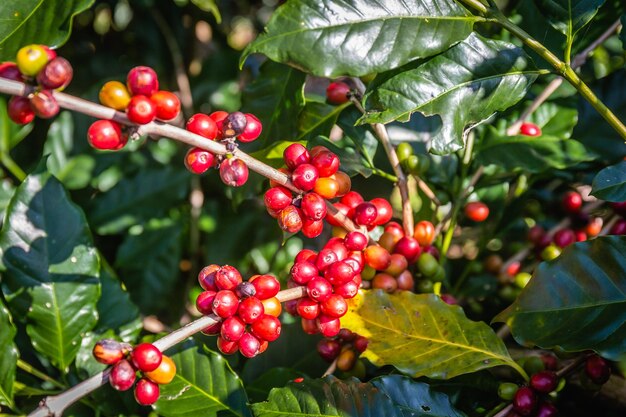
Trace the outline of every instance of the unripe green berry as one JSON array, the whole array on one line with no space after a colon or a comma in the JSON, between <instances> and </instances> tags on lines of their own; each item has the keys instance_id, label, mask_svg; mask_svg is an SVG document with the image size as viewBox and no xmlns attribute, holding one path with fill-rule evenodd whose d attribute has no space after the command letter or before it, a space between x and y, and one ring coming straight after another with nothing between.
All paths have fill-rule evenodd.
<instances>
[{"instance_id":1,"label":"unripe green berry","mask_svg":"<svg viewBox=\"0 0 626 417\"><path fill-rule=\"evenodd\" d=\"M498 396L502 399L506 401L510 401L514 398L515 394L519 388L517 384L508 382L504 382L499 384L498 389Z\"/></svg>"}]
</instances>

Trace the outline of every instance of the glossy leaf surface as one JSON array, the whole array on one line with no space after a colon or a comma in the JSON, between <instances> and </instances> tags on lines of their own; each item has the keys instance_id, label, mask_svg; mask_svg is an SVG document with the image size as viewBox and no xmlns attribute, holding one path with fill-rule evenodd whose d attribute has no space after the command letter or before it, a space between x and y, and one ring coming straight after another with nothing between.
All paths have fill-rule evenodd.
<instances>
[{"instance_id":1,"label":"glossy leaf surface","mask_svg":"<svg viewBox=\"0 0 626 417\"><path fill-rule=\"evenodd\" d=\"M18 353L14 340L15 335L17 331L11 319L10 313L2 301L0 299L0 404L12 406L13 400L14 386Z\"/></svg>"},{"instance_id":2,"label":"glossy leaf surface","mask_svg":"<svg viewBox=\"0 0 626 417\"><path fill-rule=\"evenodd\" d=\"M568 37L571 38L592 19L597 12L599 7L603 5L606 0L534 0L537 6L553 27Z\"/></svg>"},{"instance_id":3,"label":"glossy leaf surface","mask_svg":"<svg viewBox=\"0 0 626 417\"><path fill-rule=\"evenodd\" d=\"M609 201L616 202L626 201L626 161L623 161L615 165L607 167L600 171L596 176L593 181L591 194L598 198Z\"/></svg>"}]
</instances>

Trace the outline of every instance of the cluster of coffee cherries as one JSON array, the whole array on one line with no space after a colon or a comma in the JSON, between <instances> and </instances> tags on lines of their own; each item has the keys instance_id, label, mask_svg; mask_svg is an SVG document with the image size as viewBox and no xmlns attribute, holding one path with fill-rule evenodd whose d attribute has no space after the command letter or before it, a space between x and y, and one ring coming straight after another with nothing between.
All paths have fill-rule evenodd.
<instances>
[{"instance_id":1,"label":"cluster of coffee cherries","mask_svg":"<svg viewBox=\"0 0 626 417\"><path fill-rule=\"evenodd\" d=\"M279 336L281 331L281 324L278 318L282 309L281 303L276 296L281 288L277 279L270 275L256 275L244 282L241 275L237 269L228 265L221 266L213 264L203 268L198 275L198 280L204 291L199 294L196 300L196 306L199 312L204 315L214 314L222 319L201 331L207 335L218 335L217 344L220 351L225 354L233 354L238 351L245 357L251 358L267 349L269 342L276 340Z\"/></svg>"},{"instance_id":2,"label":"cluster of coffee cherries","mask_svg":"<svg viewBox=\"0 0 626 417\"><path fill-rule=\"evenodd\" d=\"M13 122L23 125L31 122L35 116L46 119L55 116L59 111L59 106L52 92L54 90L62 90L71 82L73 75L73 70L71 65L65 58L58 56L55 51L44 45L33 44L23 47L18 51L15 62L6 62L0 63L0 77L33 85L37 88L28 97L16 96L11 97L8 104L8 116Z\"/></svg>"},{"instance_id":3,"label":"cluster of coffee cherries","mask_svg":"<svg viewBox=\"0 0 626 417\"><path fill-rule=\"evenodd\" d=\"M246 143L256 140L262 132L262 124L256 116L251 113L216 111L208 115L200 113L194 115L186 122L186 130L207 139L224 143L229 151L233 151L236 146L235 141ZM239 187L246 183L250 172L244 161L230 154L224 158L199 147L190 148L185 157L185 165L189 171L195 174L203 174L209 169L219 165L220 178L228 186Z\"/></svg>"},{"instance_id":4,"label":"cluster of coffee cherries","mask_svg":"<svg viewBox=\"0 0 626 417\"><path fill-rule=\"evenodd\" d=\"M99 93L99 101L104 105L119 111L125 111L129 120L134 123L141 125L149 123L156 119L162 121L170 121L176 119L180 112L180 101L174 93L159 89L159 81L156 73L151 67L139 66L131 69L127 75L126 84L118 81L109 81L103 85ZM120 124L112 120L98 120L92 124L88 130L88 141L91 146L100 150L118 150L123 148L128 140L128 135Z\"/></svg>"},{"instance_id":5,"label":"cluster of coffee cherries","mask_svg":"<svg viewBox=\"0 0 626 417\"><path fill-rule=\"evenodd\" d=\"M358 360L360 354L366 350L369 342L367 338L351 331L342 327L336 337L330 338L324 338L319 341L317 345L317 350L320 356L328 362L332 362L336 360L336 365L337 369L343 372L353 372L358 377L364 375L364 366L363 362Z\"/></svg>"},{"instance_id":6,"label":"cluster of coffee cherries","mask_svg":"<svg viewBox=\"0 0 626 417\"><path fill-rule=\"evenodd\" d=\"M350 177L339 170L340 162L339 157L324 146L313 147L310 151L304 146L298 143L293 143L284 150L283 157L286 167L279 170L289 175L294 186L304 193L294 198L290 190L272 181L271 188L265 192L264 200L268 213L277 220L280 228L288 233L296 233L300 230L306 237L313 238L318 236L322 233L327 211L326 200L344 196L350 191L351 185Z\"/></svg>"},{"instance_id":7,"label":"cluster of coffee cherries","mask_svg":"<svg viewBox=\"0 0 626 417\"><path fill-rule=\"evenodd\" d=\"M98 362L112 366L109 378L110 386L119 391L126 391L135 385L134 394L136 401L140 404L145 406L154 404L158 400L160 393L159 386L170 383L176 374L176 366L172 359L164 354L151 343L141 343L133 348L129 345L112 339L104 339L97 342L92 351L93 355ZM137 382L137 372L141 372L141 376Z\"/></svg>"}]
</instances>

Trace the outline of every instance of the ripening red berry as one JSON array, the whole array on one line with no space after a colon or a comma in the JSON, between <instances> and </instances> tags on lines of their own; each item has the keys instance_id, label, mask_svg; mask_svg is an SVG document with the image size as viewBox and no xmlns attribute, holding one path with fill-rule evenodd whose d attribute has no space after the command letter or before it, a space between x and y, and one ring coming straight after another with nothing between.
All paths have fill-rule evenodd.
<instances>
[{"instance_id":1,"label":"ripening red berry","mask_svg":"<svg viewBox=\"0 0 626 417\"><path fill-rule=\"evenodd\" d=\"M148 96L140 95L134 95L131 99L126 110L127 115L129 120L134 123L143 125L152 122L156 116L156 107L152 100Z\"/></svg>"},{"instance_id":2,"label":"ripening red berry","mask_svg":"<svg viewBox=\"0 0 626 417\"><path fill-rule=\"evenodd\" d=\"M307 334L313 335L319 333L319 328L318 328L316 320L305 319L303 318L302 317L301 322L302 330Z\"/></svg>"},{"instance_id":3,"label":"ripening red berry","mask_svg":"<svg viewBox=\"0 0 626 417\"><path fill-rule=\"evenodd\" d=\"M298 165L309 163L310 157L308 150L302 145L298 143L294 143L285 148L283 154L283 158L285 163L290 170L294 170Z\"/></svg>"},{"instance_id":4,"label":"ripening red berry","mask_svg":"<svg viewBox=\"0 0 626 417\"><path fill-rule=\"evenodd\" d=\"M226 118L228 117L229 113L225 111L216 111L210 114L209 117L216 123L217 129L217 138L222 139L223 137L223 125Z\"/></svg>"},{"instance_id":5,"label":"ripening red berry","mask_svg":"<svg viewBox=\"0 0 626 417\"><path fill-rule=\"evenodd\" d=\"M345 103L349 101L350 87L346 83L340 82L332 82L327 88L326 93L327 99L329 103L337 105Z\"/></svg>"},{"instance_id":6,"label":"ripening red berry","mask_svg":"<svg viewBox=\"0 0 626 417\"><path fill-rule=\"evenodd\" d=\"M237 158L230 158L223 161L220 165L220 177L223 183L229 186L238 187L246 183L249 175L249 171L245 162Z\"/></svg>"},{"instance_id":7,"label":"ripening red berry","mask_svg":"<svg viewBox=\"0 0 626 417\"><path fill-rule=\"evenodd\" d=\"M296 306L296 310L298 315L305 319L315 319L320 313L320 306L318 302L308 297L304 297L299 299Z\"/></svg>"},{"instance_id":8,"label":"ripening red berry","mask_svg":"<svg viewBox=\"0 0 626 417\"><path fill-rule=\"evenodd\" d=\"M220 265L212 264L207 266L206 266L199 272L198 277L198 281L201 287L205 290L218 291L217 286L215 282L215 273L220 269Z\"/></svg>"},{"instance_id":9,"label":"ripening red berry","mask_svg":"<svg viewBox=\"0 0 626 417\"><path fill-rule=\"evenodd\" d=\"M52 90L65 88L71 82L73 75L73 69L69 61L62 57L56 57L48 62L44 68L37 74L37 83L43 88Z\"/></svg>"},{"instance_id":10,"label":"ripening red berry","mask_svg":"<svg viewBox=\"0 0 626 417\"><path fill-rule=\"evenodd\" d=\"M582 200L582 196L578 193L574 191L571 191L564 194L562 198L562 206L564 210L568 213L573 214L577 213L581 210L583 201Z\"/></svg>"},{"instance_id":11,"label":"ripening red berry","mask_svg":"<svg viewBox=\"0 0 626 417\"><path fill-rule=\"evenodd\" d=\"M531 388L525 386L519 388L515 394L513 400L513 407L515 411L523 416L529 416L533 414L537 406L537 396Z\"/></svg>"},{"instance_id":12,"label":"ripening red berry","mask_svg":"<svg viewBox=\"0 0 626 417\"><path fill-rule=\"evenodd\" d=\"M113 365L117 363L125 357L129 350L126 344L117 341L113 339L101 339L94 346L92 353L95 359L102 364Z\"/></svg>"},{"instance_id":13,"label":"ripening red berry","mask_svg":"<svg viewBox=\"0 0 626 417\"><path fill-rule=\"evenodd\" d=\"M316 261L317 255L318 255L316 251L309 249L302 249L296 256L294 260L295 263L307 261L313 263L317 262Z\"/></svg>"},{"instance_id":14,"label":"ripening red berry","mask_svg":"<svg viewBox=\"0 0 626 417\"><path fill-rule=\"evenodd\" d=\"M290 275L293 280L298 284L303 285L307 283L312 279L318 276L319 272L316 266L313 263L306 261L294 263L290 271Z\"/></svg>"},{"instance_id":15,"label":"ripening red berry","mask_svg":"<svg viewBox=\"0 0 626 417\"><path fill-rule=\"evenodd\" d=\"M133 96L139 95L150 96L158 91L159 85L157 74L152 68L144 66L139 66L131 69L127 76L127 85L128 89Z\"/></svg>"},{"instance_id":16,"label":"ripening red berry","mask_svg":"<svg viewBox=\"0 0 626 417\"><path fill-rule=\"evenodd\" d=\"M215 156L210 152L206 150L196 147L195 147L188 150L185 157L184 163L186 168L191 172L198 175L202 174L215 165Z\"/></svg>"},{"instance_id":17,"label":"ripening red berry","mask_svg":"<svg viewBox=\"0 0 626 417\"><path fill-rule=\"evenodd\" d=\"M237 140L244 143L251 142L257 139L260 135L262 131L262 125L258 118L254 115L246 112L245 116L247 121L245 128L241 134L237 136Z\"/></svg>"},{"instance_id":18,"label":"ripening red berry","mask_svg":"<svg viewBox=\"0 0 626 417\"><path fill-rule=\"evenodd\" d=\"M224 265L218 269L215 273L215 283L219 290L229 290L234 291L239 284L243 282L243 279L240 273L235 267L228 265Z\"/></svg>"},{"instance_id":19,"label":"ripening red berry","mask_svg":"<svg viewBox=\"0 0 626 417\"><path fill-rule=\"evenodd\" d=\"M214 119L205 114L199 113L190 117L186 124L186 130L188 131L204 137L208 139L215 140L218 134L218 127Z\"/></svg>"},{"instance_id":20,"label":"ripening red berry","mask_svg":"<svg viewBox=\"0 0 626 417\"><path fill-rule=\"evenodd\" d=\"M42 90L35 93L30 99L30 105L36 116L45 119L51 118L58 114L60 108L56 99L53 95L51 91L47 90Z\"/></svg>"},{"instance_id":21,"label":"ripening red berry","mask_svg":"<svg viewBox=\"0 0 626 417\"><path fill-rule=\"evenodd\" d=\"M230 317L237 313L239 303L239 299L233 291L227 290L218 291L214 299L212 309L214 314L218 315L219 317L226 318Z\"/></svg>"},{"instance_id":22,"label":"ripening red berry","mask_svg":"<svg viewBox=\"0 0 626 417\"><path fill-rule=\"evenodd\" d=\"M354 210L354 214L353 219L357 225L368 226L372 226L378 215L376 206L374 204L367 202L363 202L357 206Z\"/></svg>"},{"instance_id":23,"label":"ripening red berry","mask_svg":"<svg viewBox=\"0 0 626 417\"><path fill-rule=\"evenodd\" d=\"M395 277L397 277L404 271L408 268L409 264L406 257L402 254L398 253L392 253L390 258L391 260L390 265L384 272L389 274Z\"/></svg>"},{"instance_id":24,"label":"ripening red berry","mask_svg":"<svg viewBox=\"0 0 626 417\"><path fill-rule=\"evenodd\" d=\"M254 285L256 292L256 297L261 300L269 299L275 296L280 290L280 283L274 276L270 275L259 275L249 281Z\"/></svg>"},{"instance_id":25,"label":"ripening red berry","mask_svg":"<svg viewBox=\"0 0 626 417\"><path fill-rule=\"evenodd\" d=\"M296 167L292 173L292 177L291 178L294 185L298 188L304 191L309 191L313 189L317 180L319 176L317 169L311 164L301 164Z\"/></svg>"},{"instance_id":26,"label":"ripening red berry","mask_svg":"<svg viewBox=\"0 0 626 417\"><path fill-rule=\"evenodd\" d=\"M134 396L136 400L140 405L147 406L154 404L158 399L160 394L160 390L159 385L153 382L146 378L141 378L138 382L135 388L134 392Z\"/></svg>"},{"instance_id":27,"label":"ripening red berry","mask_svg":"<svg viewBox=\"0 0 626 417\"><path fill-rule=\"evenodd\" d=\"M419 221L414 228L414 233L413 237L417 240L420 246L430 246L435 236L435 228L433 224L429 221Z\"/></svg>"},{"instance_id":28,"label":"ripening red berry","mask_svg":"<svg viewBox=\"0 0 626 417\"><path fill-rule=\"evenodd\" d=\"M351 280L343 284L334 287L334 293L339 295L345 299L354 298L358 292L360 284L356 282L357 277L360 278L360 274Z\"/></svg>"},{"instance_id":29,"label":"ripening red berry","mask_svg":"<svg viewBox=\"0 0 626 417\"><path fill-rule=\"evenodd\" d=\"M142 372L147 372L152 371L158 368L162 360L162 354L160 350L150 343L141 343L133 348L131 355L131 359L134 366Z\"/></svg>"},{"instance_id":30,"label":"ripening red berry","mask_svg":"<svg viewBox=\"0 0 626 417\"><path fill-rule=\"evenodd\" d=\"M351 217L351 212L360 204L364 202L364 198L356 191L349 191L340 199L340 203L345 205L351 210L347 216Z\"/></svg>"},{"instance_id":31,"label":"ripening red berry","mask_svg":"<svg viewBox=\"0 0 626 417\"><path fill-rule=\"evenodd\" d=\"M22 75L16 63L10 62L2 62L0 65L0 78L4 78L16 81L23 82L24 80Z\"/></svg>"},{"instance_id":32,"label":"ripening red berry","mask_svg":"<svg viewBox=\"0 0 626 417\"><path fill-rule=\"evenodd\" d=\"M30 101L26 97L18 96L12 96L8 103L7 111L9 117L13 122L17 124L24 125L30 123L34 119L35 115L33 110L30 105Z\"/></svg>"},{"instance_id":33,"label":"ripening red berry","mask_svg":"<svg viewBox=\"0 0 626 417\"><path fill-rule=\"evenodd\" d=\"M363 269L365 262L364 257L362 251L351 251L348 256L343 260L351 266L356 273L360 273Z\"/></svg>"},{"instance_id":34,"label":"ripening red berry","mask_svg":"<svg viewBox=\"0 0 626 417\"><path fill-rule=\"evenodd\" d=\"M256 337L249 332L245 332L238 341L238 345L240 353L247 358L251 358L255 356L260 353L261 345L261 341Z\"/></svg>"},{"instance_id":35,"label":"ripening red berry","mask_svg":"<svg viewBox=\"0 0 626 417\"><path fill-rule=\"evenodd\" d=\"M338 260L338 256L333 250L328 248L324 248L318 253L315 265L319 271L324 271L332 264Z\"/></svg>"},{"instance_id":36,"label":"ripening red berry","mask_svg":"<svg viewBox=\"0 0 626 417\"><path fill-rule=\"evenodd\" d=\"M131 388L135 382L136 376L136 371L128 360L123 359L116 363L112 368L109 377L109 382L113 388L119 391L125 391Z\"/></svg>"},{"instance_id":37,"label":"ripening red berry","mask_svg":"<svg viewBox=\"0 0 626 417\"><path fill-rule=\"evenodd\" d=\"M554 234L553 241L556 245L562 248L574 243L577 241L576 234L573 230L569 229L561 229Z\"/></svg>"},{"instance_id":38,"label":"ripening red berry","mask_svg":"<svg viewBox=\"0 0 626 417\"><path fill-rule=\"evenodd\" d=\"M334 237L329 239L327 243L324 245L324 249L329 249L333 251L337 256L337 260L343 260L347 257L349 252L343 242L343 239L339 237Z\"/></svg>"},{"instance_id":39,"label":"ripening red berry","mask_svg":"<svg viewBox=\"0 0 626 417\"><path fill-rule=\"evenodd\" d=\"M593 355L586 360L585 367L585 372L589 379L596 384L601 385L607 382L610 377L611 373L611 369L607 361L601 357L597 355Z\"/></svg>"},{"instance_id":40,"label":"ripening red berry","mask_svg":"<svg viewBox=\"0 0 626 417\"><path fill-rule=\"evenodd\" d=\"M313 220L309 218L305 217L302 220L302 227L301 231L304 236L308 238L313 238L318 237L322 233L324 226L324 220Z\"/></svg>"},{"instance_id":41,"label":"ripening red berry","mask_svg":"<svg viewBox=\"0 0 626 417\"><path fill-rule=\"evenodd\" d=\"M542 393L547 394L553 391L557 388L558 382L558 378L555 372L551 371L541 371L532 375L530 381L530 386L536 391Z\"/></svg>"},{"instance_id":42,"label":"ripening red berry","mask_svg":"<svg viewBox=\"0 0 626 417\"><path fill-rule=\"evenodd\" d=\"M206 335L212 336L219 335L221 328L222 321L218 321L213 324L201 330L202 333Z\"/></svg>"},{"instance_id":43,"label":"ripening red berry","mask_svg":"<svg viewBox=\"0 0 626 417\"><path fill-rule=\"evenodd\" d=\"M405 236L400 239L395 245L394 252L402 255L405 257L409 264L415 263L419 257L421 250L418 241L414 238Z\"/></svg>"},{"instance_id":44,"label":"ripening red berry","mask_svg":"<svg viewBox=\"0 0 626 417\"><path fill-rule=\"evenodd\" d=\"M350 265L350 264L344 261L337 261L330 265L325 271L324 276L332 286L342 285L352 280L355 275L355 271Z\"/></svg>"},{"instance_id":45,"label":"ripening red berry","mask_svg":"<svg viewBox=\"0 0 626 417\"><path fill-rule=\"evenodd\" d=\"M326 337L332 337L336 336L339 332L341 328L340 318L332 317L324 314L320 314L320 316L316 319L316 323L320 333Z\"/></svg>"},{"instance_id":46,"label":"ripening red berry","mask_svg":"<svg viewBox=\"0 0 626 417\"><path fill-rule=\"evenodd\" d=\"M264 202L267 208L274 210L281 210L285 208L292 203L293 197L291 192L287 188L280 186L269 188L265 193L264 198Z\"/></svg>"},{"instance_id":47,"label":"ripening red berry","mask_svg":"<svg viewBox=\"0 0 626 417\"><path fill-rule=\"evenodd\" d=\"M368 239L366 235L357 231L353 231L346 234L344 238L344 244L346 248L350 251L361 251L365 249L368 243Z\"/></svg>"},{"instance_id":48,"label":"ripening red berry","mask_svg":"<svg viewBox=\"0 0 626 417\"><path fill-rule=\"evenodd\" d=\"M238 315L244 323L249 324L254 323L258 319L264 314L264 310L263 303L256 297L248 297L240 302L238 310Z\"/></svg>"},{"instance_id":49,"label":"ripening red berry","mask_svg":"<svg viewBox=\"0 0 626 417\"><path fill-rule=\"evenodd\" d=\"M213 312L212 308L214 299L215 299L216 291L210 290L201 292L196 299L196 307L199 312L204 315L208 315Z\"/></svg>"},{"instance_id":50,"label":"ripening red berry","mask_svg":"<svg viewBox=\"0 0 626 417\"><path fill-rule=\"evenodd\" d=\"M520 133L521 135L530 136L534 137L541 136L542 132L540 127L533 123L529 122L524 122L520 127Z\"/></svg>"},{"instance_id":51,"label":"ripening red berry","mask_svg":"<svg viewBox=\"0 0 626 417\"><path fill-rule=\"evenodd\" d=\"M318 302L323 302L331 296L333 289L330 283L325 278L319 277L315 277L307 283L307 293L310 298Z\"/></svg>"},{"instance_id":52,"label":"ripening red berry","mask_svg":"<svg viewBox=\"0 0 626 417\"><path fill-rule=\"evenodd\" d=\"M235 315L225 319L222 323L220 333L221 337L227 341L238 341L241 337L246 329L246 325L239 316Z\"/></svg>"},{"instance_id":53,"label":"ripening red berry","mask_svg":"<svg viewBox=\"0 0 626 417\"><path fill-rule=\"evenodd\" d=\"M167 91L158 91L151 95L150 98L156 106L156 118L163 121L169 121L175 119L179 114L181 105L178 97L174 93Z\"/></svg>"},{"instance_id":54,"label":"ripening red berry","mask_svg":"<svg viewBox=\"0 0 626 417\"><path fill-rule=\"evenodd\" d=\"M305 194L302 198L300 207L303 213L303 215L307 217L312 220L321 220L325 218L327 212L326 205L326 201L316 193L312 192Z\"/></svg>"},{"instance_id":55,"label":"ripening red berry","mask_svg":"<svg viewBox=\"0 0 626 417\"><path fill-rule=\"evenodd\" d=\"M292 205L288 205L285 209L281 210L278 216L278 223L280 228L285 231L289 233L296 233L301 230L302 226L302 214L300 209Z\"/></svg>"},{"instance_id":56,"label":"ripening red berry","mask_svg":"<svg viewBox=\"0 0 626 417\"><path fill-rule=\"evenodd\" d=\"M367 348L369 341L366 337L359 335L357 335L355 340L354 341L353 345L356 350L360 353L364 352Z\"/></svg>"},{"instance_id":57,"label":"ripening red berry","mask_svg":"<svg viewBox=\"0 0 626 417\"><path fill-rule=\"evenodd\" d=\"M372 288L377 289L381 289L388 293L392 293L396 291L398 287L397 280L392 276L388 274L384 273L377 273L374 277L371 282Z\"/></svg>"},{"instance_id":58,"label":"ripening red berry","mask_svg":"<svg viewBox=\"0 0 626 417\"><path fill-rule=\"evenodd\" d=\"M610 230L608 234L611 235L626 235L626 220L622 219L618 219L613 225Z\"/></svg>"},{"instance_id":59,"label":"ripening red berry","mask_svg":"<svg viewBox=\"0 0 626 417\"><path fill-rule=\"evenodd\" d=\"M479 202L471 202L466 205L464 210L467 217L471 220L477 222L481 222L487 219L489 213L489 209L485 203Z\"/></svg>"},{"instance_id":60,"label":"ripening red berry","mask_svg":"<svg viewBox=\"0 0 626 417\"><path fill-rule=\"evenodd\" d=\"M410 270L405 270L396 277L397 286L399 290L413 291L415 286L415 282L412 274Z\"/></svg>"},{"instance_id":61,"label":"ripening red berry","mask_svg":"<svg viewBox=\"0 0 626 417\"><path fill-rule=\"evenodd\" d=\"M348 307L346 301L341 295L337 294L332 294L329 298L324 301L320 303L321 312L327 316L339 318L344 316L347 312Z\"/></svg>"},{"instance_id":62,"label":"ripening red berry","mask_svg":"<svg viewBox=\"0 0 626 417\"><path fill-rule=\"evenodd\" d=\"M98 120L89 127L87 136L88 138L88 142L93 148L101 150L117 150L122 148L127 142L127 136L122 132L121 127L118 123L110 120Z\"/></svg>"},{"instance_id":63,"label":"ripening red berry","mask_svg":"<svg viewBox=\"0 0 626 417\"><path fill-rule=\"evenodd\" d=\"M338 356L341 351L341 345L338 340L324 338L319 341L317 345L317 350L319 354L324 360L328 362L332 362Z\"/></svg>"},{"instance_id":64,"label":"ripening red berry","mask_svg":"<svg viewBox=\"0 0 626 417\"><path fill-rule=\"evenodd\" d=\"M375 270L381 271L387 269L391 262L391 256L387 250L379 246L372 245L367 247L364 251L365 263L369 266Z\"/></svg>"},{"instance_id":65,"label":"ripening red berry","mask_svg":"<svg viewBox=\"0 0 626 417\"><path fill-rule=\"evenodd\" d=\"M319 177L329 177L334 174L338 171L340 165L340 161L337 155L330 151L323 151L318 153L311 157L311 163L317 170L319 174Z\"/></svg>"},{"instance_id":66,"label":"ripening red berry","mask_svg":"<svg viewBox=\"0 0 626 417\"><path fill-rule=\"evenodd\" d=\"M224 339L220 336L218 336L217 341L217 346L220 351L224 354L228 355L233 354L239 350L239 346L238 341L228 341Z\"/></svg>"},{"instance_id":67,"label":"ripening red berry","mask_svg":"<svg viewBox=\"0 0 626 417\"><path fill-rule=\"evenodd\" d=\"M556 407L551 403L547 402L542 402L537 409L536 413L535 411L534 417L555 417L558 415L558 411Z\"/></svg>"},{"instance_id":68,"label":"ripening red berry","mask_svg":"<svg viewBox=\"0 0 626 417\"><path fill-rule=\"evenodd\" d=\"M265 340L271 342L275 340L280 336L281 330L281 324L279 320L275 317L271 315L265 314L261 318L251 325L251 331L253 335L262 340Z\"/></svg>"},{"instance_id":69,"label":"ripening red berry","mask_svg":"<svg viewBox=\"0 0 626 417\"><path fill-rule=\"evenodd\" d=\"M381 225L385 224L390 221L393 215L393 210L391 204L386 199L382 198L375 198L369 201L376 207L377 211L377 215L373 222L374 225Z\"/></svg>"}]
</instances>

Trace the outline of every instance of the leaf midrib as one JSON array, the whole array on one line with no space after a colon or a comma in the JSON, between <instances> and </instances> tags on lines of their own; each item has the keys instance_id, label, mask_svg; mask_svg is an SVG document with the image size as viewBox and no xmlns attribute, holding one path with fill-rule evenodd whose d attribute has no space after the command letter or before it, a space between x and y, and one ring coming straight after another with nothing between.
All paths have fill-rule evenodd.
<instances>
[{"instance_id":1,"label":"leaf midrib","mask_svg":"<svg viewBox=\"0 0 626 417\"><path fill-rule=\"evenodd\" d=\"M24 26L25 23L32 17L34 13L36 13L43 4L45 0L40 0L36 6L33 9L22 21L16 28L3 39L0 40L0 45L3 45L6 41L8 39Z\"/></svg>"},{"instance_id":2,"label":"leaf midrib","mask_svg":"<svg viewBox=\"0 0 626 417\"><path fill-rule=\"evenodd\" d=\"M223 403L216 397L210 394L205 390L201 388L198 384L187 379L181 375L178 374L174 377L181 380L191 386L196 388L197 391L204 394L207 398L212 399L216 403L223 407L223 409L228 410L241 417L243 417L243 415L237 412L231 407Z\"/></svg>"}]
</instances>

